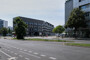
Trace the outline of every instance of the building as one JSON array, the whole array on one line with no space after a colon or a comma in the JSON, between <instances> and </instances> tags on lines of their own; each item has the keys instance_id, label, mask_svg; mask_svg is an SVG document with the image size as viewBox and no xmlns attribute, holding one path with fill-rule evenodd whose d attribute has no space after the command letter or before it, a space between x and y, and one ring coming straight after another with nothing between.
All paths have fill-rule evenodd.
<instances>
[{"instance_id":1,"label":"building","mask_svg":"<svg viewBox=\"0 0 90 60\"><path fill-rule=\"evenodd\" d=\"M18 18L20 18L28 25L27 32L28 35L33 36L46 35L52 35L52 31L54 27L55 26L47 22L41 20L29 18L23 17L18 16L20 17ZM15 18L17 17L13 18L13 21ZM14 24L13 27L15 26Z\"/></svg>"},{"instance_id":2,"label":"building","mask_svg":"<svg viewBox=\"0 0 90 60\"><path fill-rule=\"evenodd\" d=\"M81 8L85 13L85 17L88 22L87 25L88 23L88 27L90 27L90 0L66 0L65 5L65 23L66 23L70 15L71 11L75 8Z\"/></svg>"},{"instance_id":3,"label":"building","mask_svg":"<svg viewBox=\"0 0 90 60\"><path fill-rule=\"evenodd\" d=\"M0 29L4 27L8 28L8 21L3 21L5 20L0 19Z\"/></svg>"},{"instance_id":4,"label":"building","mask_svg":"<svg viewBox=\"0 0 90 60\"><path fill-rule=\"evenodd\" d=\"M9 26L8 27L9 29L13 31L13 27Z\"/></svg>"},{"instance_id":5,"label":"building","mask_svg":"<svg viewBox=\"0 0 90 60\"><path fill-rule=\"evenodd\" d=\"M65 24L69 18L70 14L73 9L73 0L66 0L65 5Z\"/></svg>"}]
</instances>

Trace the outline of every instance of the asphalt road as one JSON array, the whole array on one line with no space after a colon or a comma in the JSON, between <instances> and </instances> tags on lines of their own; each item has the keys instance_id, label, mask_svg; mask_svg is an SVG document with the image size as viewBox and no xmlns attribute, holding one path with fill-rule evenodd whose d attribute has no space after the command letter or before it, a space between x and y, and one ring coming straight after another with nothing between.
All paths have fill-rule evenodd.
<instances>
[{"instance_id":1,"label":"asphalt road","mask_svg":"<svg viewBox=\"0 0 90 60\"><path fill-rule=\"evenodd\" d=\"M0 39L0 47L1 45L0 52L0 60L12 60L10 59L19 60L90 60L90 48L81 47L67 46L63 45L63 43L61 42L47 42L41 41L43 42L39 41L28 41L14 40Z\"/></svg>"}]
</instances>

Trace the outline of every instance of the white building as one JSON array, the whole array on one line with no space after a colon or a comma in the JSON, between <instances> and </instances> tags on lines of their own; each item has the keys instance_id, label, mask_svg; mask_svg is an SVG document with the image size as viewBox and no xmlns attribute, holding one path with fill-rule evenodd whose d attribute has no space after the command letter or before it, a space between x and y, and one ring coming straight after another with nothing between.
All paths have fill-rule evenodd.
<instances>
[{"instance_id":1,"label":"white building","mask_svg":"<svg viewBox=\"0 0 90 60\"><path fill-rule=\"evenodd\" d=\"M85 17L88 22L87 25L88 23L88 27L90 27L90 0L66 0L65 7L65 21L66 23L68 19L72 10L75 8L80 8L86 13L85 16Z\"/></svg>"},{"instance_id":2,"label":"white building","mask_svg":"<svg viewBox=\"0 0 90 60\"><path fill-rule=\"evenodd\" d=\"M0 19L0 29L4 27L8 28L8 21L3 21L5 20Z\"/></svg>"}]
</instances>

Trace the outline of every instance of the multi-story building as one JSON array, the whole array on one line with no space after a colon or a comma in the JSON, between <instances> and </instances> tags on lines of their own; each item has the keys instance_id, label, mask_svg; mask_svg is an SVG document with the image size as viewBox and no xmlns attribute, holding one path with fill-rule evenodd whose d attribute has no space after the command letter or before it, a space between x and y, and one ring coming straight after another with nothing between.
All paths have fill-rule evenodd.
<instances>
[{"instance_id":1,"label":"multi-story building","mask_svg":"<svg viewBox=\"0 0 90 60\"><path fill-rule=\"evenodd\" d=\"M88 22L87 23L89 28L90 26L90 0L66 0L65 5L65 24L69 18L71 11L75 8L80 8L86 13L85 16L85 17Z\"/></svg>"},{"instance_id":2,"label":"multi-story building","mask_svg":"<svg viewBox=\"0 0 90 60\"><path fill-rule=\"evenodd\" d=\"M53 25L47 22L40 20L30 18L22 17L19 16L19 18L20 18L28 25L27 32L28 35L32 36L45 35L52 35L52 31L54 27ZM15 26L13 23L13 28ZM16 17L13 19L14 20Z\"/></svg>"},{"instance_id":3,"label":"multi-story building","mask_svg":"<svg viewBox=\"0 0 90 60\"><path fill-rule=\"evenodd\" d=\"M8 22L1 19L0 20L0 29L4 27L8 28Z\"/></svg>"}]
</instances>

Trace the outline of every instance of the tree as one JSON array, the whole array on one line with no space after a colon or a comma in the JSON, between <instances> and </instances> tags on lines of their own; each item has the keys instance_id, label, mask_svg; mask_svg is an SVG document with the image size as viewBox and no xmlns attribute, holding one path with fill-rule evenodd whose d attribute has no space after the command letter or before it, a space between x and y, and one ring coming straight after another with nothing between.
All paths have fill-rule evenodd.
<instances>
[{"instance_id":1,"label":"tree","mask_svg":"<svg viewBox=\"0 0 90 60\"><path fill-rule=\"evenodd\" d=\"M11 34L12 32L12 31L9 27L8 29L8 33Z\"/></svg>"},{"instance_id":2,"label":"tree","mask_svg":"<svg viewBox=\"0 0 90 60\"><path fill-rule=\"evenodd\" d=\"M16 35L17 39L24 39L24 37L26 34L27 23L26 25L25 23L21 18L17 17L14 19L15 28L14 26L14 28Z\"/></svg>"},{"instance_id":3,"label":"tree","mask_svg":"<svg viewBox=\"0 0 90 60\"><path fill-rule=\"evenodd\" d=\"M6 36L8 33L8 29L4 27L3 28L2 27L0 31L3 36Z\"/></svg>"},{"instance_id":4,"label":"tree","mask_svg":"<svg viewBox=\"0 0 90 60\"><path fill-rule=\"evenodd\" d=\"M67 27L72 28L74 28L74 32L76 32L79 28L83 28L84 26L84 29L87 25L86 26L85 14L81 9L77 8L76 8L74 9L73 9L70 15L69 19L66 23L65 28L69 28Z\"/></svg>"},{"instance_id":5,"label":"tree","mask_svg":"<svg viewBox=\"0 0 90 60\"><path fill-rule=\"evenodd\" d=\"M54 33L63 33L65 29L64 30L63 26L60 25L55 28L53 30Z\"/></svg>"}]
</instances>

